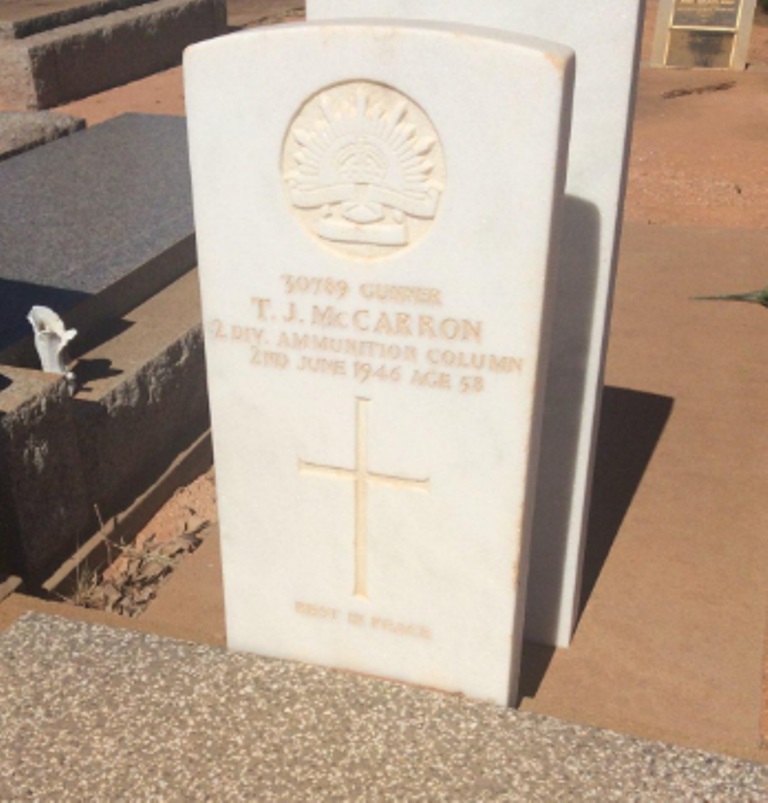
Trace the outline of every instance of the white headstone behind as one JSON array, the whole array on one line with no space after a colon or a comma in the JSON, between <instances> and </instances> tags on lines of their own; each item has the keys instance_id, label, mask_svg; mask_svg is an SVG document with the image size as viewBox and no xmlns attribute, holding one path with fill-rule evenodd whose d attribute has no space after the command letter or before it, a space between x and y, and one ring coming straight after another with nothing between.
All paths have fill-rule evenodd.
<instances>
[{"instance_id":1,"label":"white headstone behind","mask_svg":"<svg viewBox=\"0 0 768 803\"><path fill-rule=\"evenodd\" d=\"M485 25L561 42L576 50L577 69L558 288L545 409L526 616L526 638L541 643L568 646L579 610L585 533L589 508L594 445L596 438L629 143L629 133L644 0L472 0L307 0L308 19L363 17L434 20Z\"/></svg>"},{"instance_id":2,"label":"white headstone behind","mask_svg":"<svg viewBox=\"0 0 768 803\"><path fill-rule=\"evenodd\" d=\"M239 34L192 47L185 56L186 95L221 528L228 642L233 648L371 673L507 704L516 694L532 497L554 261L555 225L561 202L573 55L567 48L471 27L371 24L290 25Z\"/></svg>"}]
</instances>

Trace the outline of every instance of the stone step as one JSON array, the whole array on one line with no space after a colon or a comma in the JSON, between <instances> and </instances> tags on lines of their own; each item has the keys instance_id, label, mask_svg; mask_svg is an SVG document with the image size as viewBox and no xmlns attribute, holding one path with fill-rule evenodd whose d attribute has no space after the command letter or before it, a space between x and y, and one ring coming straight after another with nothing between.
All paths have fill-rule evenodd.
<instances>
[{"instance_id":1,"label":"stone step","mask_svg":"<svg viewBox=\"0 0 768 803\"><path fill-rule=\"evenodd\" d=\"M26 314L33 305L49 306L61 315L68 327L78 328L79 335L72 345L74 355L89 348L89 334L108 321L114 322L196 264L185 120L180 117L127 114L0 163L0 363L38 367Z\"/></svg>"},{"instance_id":2,"label":"stone step","mask_svg":"<svg viewBox=\"0 0 768 803\"><path fill-rule=\"evenodd\" d=\"M0 102L13 109L47 108L111 88L179 64L184 48L195 42L223 34L226 30L226 0L155 0L148 2L133 0L107 0L79 4L61 3L45 3L42 10L29 12L20 2L13 3L5 15L0 7Z\"/></svg>"},{"instance_id":3,"label":"stone step","mask_svg":"<svg viewBox=\"0 0 768 803\"><path fill-rule=\"evenodd\" d=\"M695 800L741 801L766 799L768 766L681 748L425 690L296 663L290 663L34 613L22 618L0 637L0 767L0 799L15 799L30 794L41 799L146 799L319 801L324 800L461 800L550 801L554 800L649 801Z\"/></svg>"}]
</instances>

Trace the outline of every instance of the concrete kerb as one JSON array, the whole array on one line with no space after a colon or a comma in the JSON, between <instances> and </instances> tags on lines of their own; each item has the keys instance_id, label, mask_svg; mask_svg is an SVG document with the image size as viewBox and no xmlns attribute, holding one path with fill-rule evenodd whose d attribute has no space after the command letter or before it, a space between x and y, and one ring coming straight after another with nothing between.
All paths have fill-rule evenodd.
<instances>
[{"instance_id":1,"label":"concrete kerb","mask_svg":"<svg viewBox=\"0 0 768 803\"><path fill-rule=\"evenodd\" d=\"M91 2L84 0L66 1L52 4L48 8L44 2L32 4L20 2L15 5L6 3L0 8L0 37L19 39L95 17L104 16L115 11L128 9L145 4L153 0L98 0Z\"/></svg>"},{"instance_id":2,"label":"concrete kerb","mask_svg":"<svg viewBox=\"0 0 768 803\"><path fill-rule=\"evenodd\" d=\"M44 109L108 89L179 64L184 48L195 42L226 32L226 6L224 0L156 0L145 4L86 19L19 39L0 39L0 101L14 108Z\"/></svg>"},{"instance_id":3,"label":"concrete kerb","mask_svg":"<svg viewBox=\"0 0 768 803\"><path fill-rule=\"evenodd\" d=\"M86 121L81 118L42 111L38 112L0 112L0 160L6 159L59 138L83 129Z\"/></svg>"},{"instance_id":4,"label":"concrete kerb","mask_svg":"<svg viewBox=\"0 0 768 803\"><path fill-rule=\"evenodd\" d=\"M420 799L535 801L568 800L682 800L739 801L763 799L768 779L767 766L636 738L357 675L250 655L32 613L0 636L0 660L5 672L0 694L0 767L0 796L11 799L26 789L50 799L112 799L116 796L169 798L182 793L187 799L301 800Z\"/></svg>"}]
</instances>

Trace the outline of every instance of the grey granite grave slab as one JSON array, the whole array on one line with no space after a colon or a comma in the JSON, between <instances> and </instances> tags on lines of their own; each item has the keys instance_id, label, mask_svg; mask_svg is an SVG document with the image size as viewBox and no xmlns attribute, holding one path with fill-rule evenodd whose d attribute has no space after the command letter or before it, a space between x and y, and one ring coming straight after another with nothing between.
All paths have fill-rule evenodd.
<instances>
[{"instance_id":1,"label":"grey granite grave slab","mask_svg":"<svg viewBox=\"0 0 768 803\"><path fill-rule=\"evenodd\" d=\"M0 799L81 800L342 800L669 801L673 800L758 801L768 795L768 767L477 703L458 697L299 664L279 661L31 613L0 637Z\"/></svg>"},{"instance_id":2,"label":"grey granite grave slab","mask_svg":"<svg viewBox=\"0 0 768 803\"><path fill-rule=\"evenodd\" d=\"M0 101L12 108L47 108L111 88L179 64L184 48L194 43L226 32L226 0L158 0L137 4L128 0L107 0L40 14L14 20L10 13L0 34Z\"/></svg>"},{"instance_id":3,"label":"grey granite grave slab","mask_svg":"<svg viewBox=\"0 0 768 803\"><path fill-rule=\"evenodd\" d=\"M81 118L44 111L36 112L0 112L0 161L81 130L85 127L85 120Z\"/></svg>"},{"instance_id":4,"label":"grey granite grave slab","mask_svg":"<svg viewBox=\"0 0 768 803\"><path fill-rule=\"evenodd\" d=\"M30 329L25 317L32 304L50 306L81 333L76 346L82 350L88 346L87 333L106 320L118 318L196 264L186 140L185 118L129 114L0 163L0 362L36 365L29 341Z\"/></svg>"}]
</instances>

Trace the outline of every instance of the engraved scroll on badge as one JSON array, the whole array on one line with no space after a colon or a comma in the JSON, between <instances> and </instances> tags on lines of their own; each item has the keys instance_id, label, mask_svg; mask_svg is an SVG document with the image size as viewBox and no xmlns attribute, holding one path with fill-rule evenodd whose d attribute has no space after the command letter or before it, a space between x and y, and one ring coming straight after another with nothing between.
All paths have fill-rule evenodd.
<instances>
[{"instance_id":1,"label":"engraved scroll on badge","mask_svg":"<svg viewBox=\"0 0 768 803\"><path fill-rule=\"evenodd\" d=\"M318 237L336 250L348 255L369 257L384 256L411 244L425 234L436 215L445 179L444 157L437 133L423 110L414 102L394 89L366 81L356 81L330 87L309 99L294 118L285 141L283 156L283 173L291 203L307 227Z\"/></svg>"}]
</instances>

